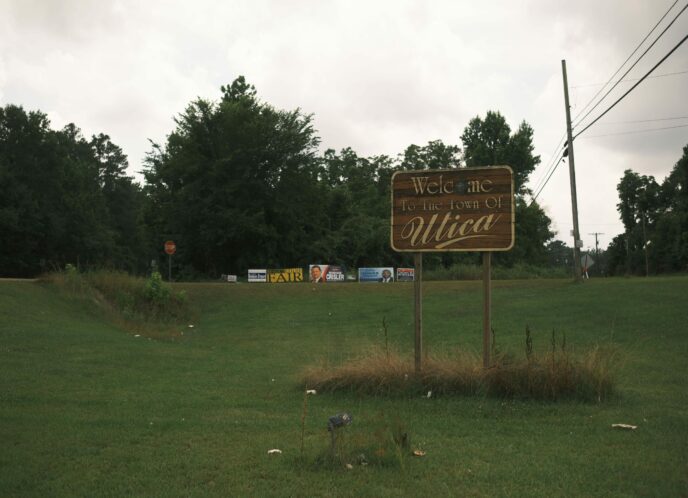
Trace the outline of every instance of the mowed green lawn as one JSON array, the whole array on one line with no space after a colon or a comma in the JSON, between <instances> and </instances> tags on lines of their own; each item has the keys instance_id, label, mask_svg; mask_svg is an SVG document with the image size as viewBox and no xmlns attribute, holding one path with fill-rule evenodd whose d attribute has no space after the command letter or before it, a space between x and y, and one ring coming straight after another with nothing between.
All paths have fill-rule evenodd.
<instances>
[{"instance_id":1,"label":"mowed green lawn","mask_svg":"<svg viewBox=\"0 0 688 498\"><path fill-rule=\"evenodd\" d=\"M175 340L149 340L118 329L90 302L62 296L51 287L40 283L0 282L0 496L631 496L688 496L688 277L591 280L582 285L550 280L494 282L493 321L499 348L523 355L525 325L530 325L536 350L546 351L554 329L558 342L565 333L568 350L582 351L597 344L615 343L623 357L618 376L619 398L601 404L450 397L376 398L347 394L320 394L309 398L304 458L300 458L303 392L298 383L301 367L325 359L335 364L371 345L384 344L381 319L385 316L391 343L412 356L413 333L412 284L348 284L314 287L308 284L181 284L200 311L198 321ZM466 349L481 352L481 287L479 282L435 282L424 285L425 344L429 353ZM413 447L426 451L426 457L410 456L383 466L327 467L314 464L328 444L327 417L348 410L355 419L349 430L364 434L387 419L404 423ZM614 422L637 425L635 432L612 429ZM283 450L280 456L267 456L272 447Z\"/></svg>"}]
</instances>

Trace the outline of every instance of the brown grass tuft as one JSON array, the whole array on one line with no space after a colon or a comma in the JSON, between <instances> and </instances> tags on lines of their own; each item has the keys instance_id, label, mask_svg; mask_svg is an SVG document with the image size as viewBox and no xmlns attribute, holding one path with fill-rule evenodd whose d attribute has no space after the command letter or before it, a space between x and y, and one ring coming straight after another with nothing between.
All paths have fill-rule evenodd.
<instances>
[{"instance_id":1,"label":"brown grass tuft","mask_svg":"<svg viewBox=\"0 0 688 498\"><path fill-rule=\"evenodd\" d=\"M441 356L430 356L425 359L422 372L416 376L412 359L403 357L396 351L388 351L374 347L353 360L333 368L324 363L306 368L302 376L303 384L323 392L346 391L376 395L408 395L426 394L429 390L435 395L481 395L516 398L553 400L564 399L577 399L589 401L602 401L615 394L613 373L617 355L613 350L596 347L581 356L574 357L564 350L551 352L539 356L531 352L525 359L516 359L510 355L501 354L494 358L491 367L487 369L482 368L482 359L478 355L465 352Z\"/></svg>"}]
</instances>

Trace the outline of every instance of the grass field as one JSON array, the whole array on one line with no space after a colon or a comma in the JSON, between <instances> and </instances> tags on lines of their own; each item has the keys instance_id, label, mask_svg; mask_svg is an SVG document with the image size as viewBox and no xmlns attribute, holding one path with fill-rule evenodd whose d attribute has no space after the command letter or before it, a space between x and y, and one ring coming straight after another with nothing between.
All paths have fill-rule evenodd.
<instances>
[{"instance_id":1,"label":"grass field","mask_svg":"<svg viewBox=\"0 0 688 498\"><path fill-rule=\"evenodd\" d=\"M0 282L0 496L669 496L688 496L688 277L590 280L581 286L559 280L494 281L493 320L499 348L523 355L525 326L531 327L535 350L548 350L553 329L574 351L612 342L622 355L617 380L620 396L604 403L544 402L476 397L369 397L352 394L319 394L308 398L303 458L300 454L304 396L299 381L302 367L324 359L336 365L371 345L383 345L382 318L386 319L390 341L403 352L413 354L412 285L348 284L316 287L306 284L259 285L181 284L200 319L179 338L163 340L137 337L112 325L92 301L62 295L46 283ZM465 349L480 352L481 337L480 282L430 282L424 286L425 346L431 352ZM351 444L364 443L399 426L409 433L411 448L426 451L424 458L395 454L376 465L331 466L317 464L328 446L327 417L345 410L355 418L348 430ZM635 432L611 429L614 422L637 425ZM284 451L279 457L266 455L274 447Z\"/></svg>"}]
</instances>

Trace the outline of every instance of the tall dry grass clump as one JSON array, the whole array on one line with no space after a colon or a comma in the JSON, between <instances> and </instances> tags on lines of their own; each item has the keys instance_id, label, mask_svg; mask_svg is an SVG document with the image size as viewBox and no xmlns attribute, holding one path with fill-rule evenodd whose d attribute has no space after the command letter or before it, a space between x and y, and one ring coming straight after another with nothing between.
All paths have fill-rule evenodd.
<instances>
[{"instance_id":1,"label":"tall dry grass clump","mask_svg":"<svg viewBox=\"0 0 688 498\"><path fill-rule=\"evenodd\" d=\"M372 347L363 354L337 367L331 367L325 362L306 368L303 373L303 384L319 391L331 392L345 390L371 394L388 394L406 391L415 380L413 374L413 364L402 357L398 352L378 347Z\"/></svg>"},{"instance_id":2,"label":"tall dry grass clump","mask_svg":"<svg viewBox=\"0 0 688 498\"><path fill-rule=\"evenodd\" d=\"M421 373L416 375L412 358L403 356L398 352L380 348L371 348L359 356L341 365L333 366L323 363L306 368L302 376L303 384L323 392L345 391L375 395L424 395L430 391L435 395L481 395L501 397L544 400L577 399L587 401L601 401L610 398L615 392L614 372L618 356L613 348L595 347L584 353L575 355L566 350L565 342L540 355L532 351L532 341L528 330L526 345L526 357L519 359L512 355L495 352L490 368L484 369L480 355L465 352L425 357Z\"/></svg>"}]
</instances>

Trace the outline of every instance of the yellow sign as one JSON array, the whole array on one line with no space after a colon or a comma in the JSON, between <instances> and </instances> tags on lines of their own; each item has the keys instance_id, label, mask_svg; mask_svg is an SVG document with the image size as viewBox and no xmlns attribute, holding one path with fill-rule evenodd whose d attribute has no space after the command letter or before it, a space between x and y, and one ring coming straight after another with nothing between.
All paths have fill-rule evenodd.
<instances>
[{"instance_id":1,"label":"yellow sign","mask_svg":"<svg viewBox=\"0 0 688 498\"><path fill-rule=\"evenodd\" d=\"M287 269L269 269L267 275L269 284L270 283L303 282L304 279L303 270L302 268L291 268Z\"/></svg>"}]
</instances>

